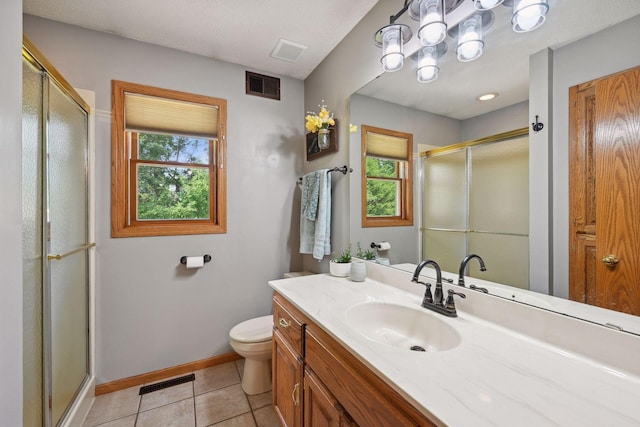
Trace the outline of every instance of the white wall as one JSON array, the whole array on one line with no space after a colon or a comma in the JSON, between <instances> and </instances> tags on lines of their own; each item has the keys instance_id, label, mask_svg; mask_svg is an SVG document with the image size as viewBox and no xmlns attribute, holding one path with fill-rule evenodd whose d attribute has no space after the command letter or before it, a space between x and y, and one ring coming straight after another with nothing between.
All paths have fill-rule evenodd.
<instances>
[{"instance_id":1,"label":"white wall","mask_svg":"<svg viewBox=\"0 0 640 427\"><path fill-rule=\"evenodd\" d=\"M568 213L568 137L569 131L568 100L568 88L577 84L640 65L640 50L637 45L640 40L640 15L569 45L554 51L553 64L553 187L553 225L554 235L553 250L555 263L554 274L554 291L557 296L567 297L568 293L568 250L569 246L568 233L569 222Z\"/></svg>"},{"instance_id":2,"label":"white wall","mask_svg":"<svg viewBox=\"0 0 640 427\"><path fill-rule=\"evenodd\" d=\"M373 36L379 28L381 22L387 22L390 16L397 12L398 3L390 0L380 0L377 4L307 78L304 83L305 89L304 102L306 111L317 111L317 106L324 99L330 109L340 121L338 130L339 152L304 164L304 171L308 172L313 170L349 164L355 169L358 163L349 157L349 96L380 73L379 50L372 42ZM337 254L349 243L350 237L349 179L333 173L332 216L332 228L331 233L332 247ZM322 263L318 263L309 255L305 255L303 259L304 269L313 272L328 271L328 264L326 260Z\"/></svg>"},{"instance_id":3,"label":"white wall","mask_svg":"<svg viewBox=\"0 0 640 427\"><path fill-rule=\"evenodd\" d=\"M501 133L529 126L528 120L529 104L528 100L513 105L462 121L462 136L461 141L468 141L482 138Z\"/></svg>"},{"instance_id":4,"label":"white wall","mask_svg":"<svg viewBox=\"0 0 640 427\"><path fill-rule=\"evenodd\" d=\"M349 184L350 210L350 237L353 244L360 241L363 248L368 249L371 241L390 241L392 248L379 256L388 257L392 263L407 262L417 263L419 258L420 236L419 232L420 220L420 184L417 175L414 179L414 225L397 227L377 227L361 228L361 125L374 126L413 134L414 154L418 152L417 147L422 144L436 146L445 146L461 141L461 122L458 120L405 107L364 96L353 94L350 99L350 122L358 126L358 131L350 134L350 150L349 154L354 172L351 176ZM417 167L421 161L419 157L413 157Z\"/></svg>"},{"instance_id":5,"label":"white wall","mask_svg":"<svg viewBox=\"0 0 640 427\"><path fill-rule=\"evenodd\" d=\"M245 95L245 67L25 15L24 22L25 33L73 86L96 91L96 121L96 376L98 384L229 352L228 331L234 324L255 316L270 313L272 293L266 281L281 277L284 272L301 268L298 246L299 195L295 180L302 174L303 108L303 83L297 79L282 78L281 101ZM228 99L227 136L228 234L114 239L110 235L110 140L111 79L126 81ZM214 259L201 270L187 271L178 263L182 255L199 255L210 253Z\"/></svg>"},{"instance_id":6,"label":"white wall","mask_svg":"<svg viewBox=\"0 0 640 427\"><path fill-rule=\"evenodd\" d=\"M21 183L22 83L22 64L21 55L22 33L22 2L18 0L5 0L0 3L0 58L2 58L2 83L0 87L0 134L2 138L0 146L0 341L0 426L22 426L23 383L22 366L22 247L21 222L22 220Z\"/></svg>"}]
</instances>

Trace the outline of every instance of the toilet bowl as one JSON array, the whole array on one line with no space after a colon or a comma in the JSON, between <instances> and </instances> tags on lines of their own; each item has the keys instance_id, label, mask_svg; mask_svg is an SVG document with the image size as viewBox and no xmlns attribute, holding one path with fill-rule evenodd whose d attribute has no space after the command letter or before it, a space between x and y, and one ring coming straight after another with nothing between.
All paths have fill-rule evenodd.
<instances>
[{"instance_id":1,"label":"toilet bowl","mask_svg":"<svg viewBox=\"0 0 640 427\"><path fill-rule=\"evenodd\" d=\"M236 353L245 358L244 370L242 380L242 387L245 393L251 395L263 393L271 390L271 365L272 343L273 315L267 315L242 322L232 328L229 333L230 341L231 346Z\"/></svg>"}]
</instances>

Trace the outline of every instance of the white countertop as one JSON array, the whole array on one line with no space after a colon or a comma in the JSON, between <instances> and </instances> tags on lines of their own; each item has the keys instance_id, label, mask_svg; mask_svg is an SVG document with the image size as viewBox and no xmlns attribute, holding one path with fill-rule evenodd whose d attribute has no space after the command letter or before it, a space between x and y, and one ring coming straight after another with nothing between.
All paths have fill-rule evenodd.
<instances>
[{"instance_id":1,"label":"white countertop","mask_svg":"<svg viewBox=\"0 0 640 427\"><path fill-rule=\"evenodd\" d=\"M271 287L286 298L344 346L433 421L445 426L506 426L510 427L577 426L640 426L640 377L621 371L473 316L458 309L458 317L450 318L432 313L456 329L461 337L461 344L451 350L427 353L399 349L367 339L351 328L346 320L346 309L366 301L381 301L420 308L420 296L371 279L359 283L325 274L268 282ZM593 345L608 345L595 341Z\"/></svg>"}]
</instances>

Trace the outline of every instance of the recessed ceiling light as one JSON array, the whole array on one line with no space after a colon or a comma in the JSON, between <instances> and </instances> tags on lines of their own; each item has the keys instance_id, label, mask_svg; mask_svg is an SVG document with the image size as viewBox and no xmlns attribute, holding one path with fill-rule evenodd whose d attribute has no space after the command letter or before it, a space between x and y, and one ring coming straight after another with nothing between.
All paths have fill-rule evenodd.
<instances>
[{"instance_id":1,"label":"recessed ceiling light","mask_svg":"<svg viewBox=\"0 0 640 427\"><path fill-rule=\"evenodd\" d=\"M497 97L499 93L495 92L490 92L492 93L488 93L477 96L475 99L479 101L486 101L491 100Z\"/></svg>"}]
</instances>

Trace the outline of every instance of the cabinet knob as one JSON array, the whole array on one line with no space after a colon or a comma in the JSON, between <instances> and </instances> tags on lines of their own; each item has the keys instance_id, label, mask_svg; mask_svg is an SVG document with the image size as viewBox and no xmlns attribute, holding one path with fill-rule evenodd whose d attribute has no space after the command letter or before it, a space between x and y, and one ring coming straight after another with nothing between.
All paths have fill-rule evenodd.
<instances>
[{"instance_id":1,"label":"cabinet knob","mask_svg":"<svg viewBox=\"0 0 640 427\"><path fill-rule=\"evenodd\" d=\"M607 255L606 255L602 258L602 262L606 264L607 266L612 267L618 264L619 262L619 260L615 255L609 254Z\"/></svg>"},{"instance_id":2,"label":"cabinet knob","mask_svg":"<svg viewBox=\"0 0 640 427\"><path fill-rule=\"evenodd\" d=\"M299 401L299 395L300 383L296 383L294 386L292 393L292 399L294 403L294 406L298 406L300 402Z\"/></svg>"},{"instance_id":3,"label":"cabinet knob","mask_svg":"<svg viewBox=\"0 0 640 427\"><path fill-rule=\"evenodd\" d=\"M290 322L289 322L285 319L284 318L280 318L279 323L283 328L288 328L290 326Z\"/></svg>"}]
</instances>

